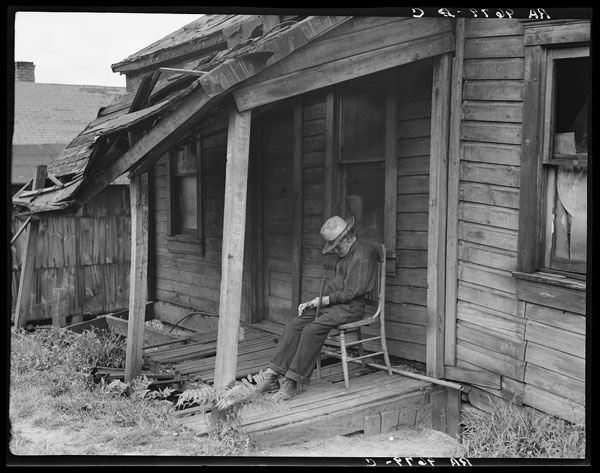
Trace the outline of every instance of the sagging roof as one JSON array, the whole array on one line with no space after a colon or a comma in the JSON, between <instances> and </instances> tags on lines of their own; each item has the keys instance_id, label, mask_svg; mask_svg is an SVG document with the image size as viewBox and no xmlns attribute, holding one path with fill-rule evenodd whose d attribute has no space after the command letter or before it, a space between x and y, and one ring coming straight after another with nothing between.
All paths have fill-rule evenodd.
<instances>
[{"instance_id":1,"label":"sagging roof","mask_svg":"<svg viewBox=\"0 0 600 473\"><path fill-rule=\"evenodd\" d=\"M221 51L215 51L184 64L181 70L203 72L199 75L191 73L165 73L156 68L146 73L136 89L120 97L108 106L101 109L98 115L48 166L47 171L52 177L48 187L36 191L32 189L32 180L13 197L13 204L33 213L73 210L87 201L97 192L144 159L150 151L166 140L165 129L171 133L185 125L191 117L211 108L230 90L267 67L279 61L297 49L351 18L343 16L321 16L283 23L275 27L252 29L246 40ZM217 25L225 24L233 30L255 22L257 18L244 16L222 19L222 15L207 15L179 30L181 36L173 34L164 39L132 56L130 62L160 51L159 43L175 43L175 37L206 38L217 33ZM192 35L194 25L207 28Z\"/></svg>"}]
</instances>

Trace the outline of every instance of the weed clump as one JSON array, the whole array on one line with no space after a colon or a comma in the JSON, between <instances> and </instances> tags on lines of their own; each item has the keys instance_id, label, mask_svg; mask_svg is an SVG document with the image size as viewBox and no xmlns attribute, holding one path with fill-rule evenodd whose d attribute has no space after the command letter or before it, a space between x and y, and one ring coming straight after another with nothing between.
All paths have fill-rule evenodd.
<instances>
[{"instance_id":1,"label":"weed clump","mask_svg":"<svg viewBox=\"0 0 600 473\"><path fill-rule=\"evenodd\" d=\"M474 458L478 457L493 458L547 458L578 459L585 458L585 426L581 424L574 424L530 408L520 408L510 403L498 403L491 402L493 409L492 413L467 411L462 413L462 430L460 439L463 456Z\"/></svg>"}]
</instances>

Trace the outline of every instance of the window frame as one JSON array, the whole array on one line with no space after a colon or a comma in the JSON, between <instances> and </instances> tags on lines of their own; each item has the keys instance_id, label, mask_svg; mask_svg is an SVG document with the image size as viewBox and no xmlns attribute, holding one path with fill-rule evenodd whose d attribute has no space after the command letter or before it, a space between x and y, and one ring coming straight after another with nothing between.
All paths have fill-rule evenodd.
<instances>
[{"instance_id":1,"label":"window frame","mask_svg":"<svg viewBox=\"0 0 600 473\"><path fill-rule=\"evenodd\" d=\"M202 186L202 135L199 129L197 129L188 134L180 140L165 154L166 158L166 172L167 194L168 198L167 205L167 236L170 241L180 241L192 243L203 246L203 209ZM177 152L182 146L186 146L193 143L195 147L196 157L196 172L188 175L196 175L196 185L197 211L196 215L197 223L197 229L190 231L182 230L179 219L177 179L184 176L178 174L176 168ZM175 247L170 244L169 250L175 251Z\"/></svg>"},{"instance_id":2,"label":"window frame","mask_svg":"<svg viewBox=\"0 0 600 473\"><path fill-rule=\"evenodd\" d=\"M569 261L568 265L549 265L549 259L552 248L547 246L552 243L550 231L552 223L548 218L549 206L553 205L549 182L553 173L550 168L574 165L573 157L577 160L576 165L587 168L587 156L575 155L563 158L552 157L554 130L554 76L556 60L574 57L589 57L589 42L580 41L582 32L578 32L578 41L569 42L568 36L563 36L560 42L551 39L546 42L541 42L535 33L537 25L529 25L525 30L525 86L523 102L523 126L518 249L517 270L514 275L539 273L544 274L553 273L573 279L586 280L587 263Z\"/></svg>"},{"instance_id":3,"label":"window frame","mask_svg":"<svg viewBox=\"0 0 600 473\"><path fill-rule=\"evenodd\" d=\"M386 108L384 114L385 126L384 153L379 156L368 156L362 159L342 159L342 113L344 85L336 87L331 94L334 122L331 128L334 147L332 161L333 185L333 213L346 218L346 167L362 164L384 163L384 207L383 212L384 218L383 243L386 248L386 260L387 274L395 277L396 241L396 212L397 190L397 125L396 121L397 109L397 94L395 84L397 84L397 72L387 70L385 73L353 80L352 87L359 83L367 87L375 83L385 82L386 88L385 100Z\"/></svg>"}]
</instances>

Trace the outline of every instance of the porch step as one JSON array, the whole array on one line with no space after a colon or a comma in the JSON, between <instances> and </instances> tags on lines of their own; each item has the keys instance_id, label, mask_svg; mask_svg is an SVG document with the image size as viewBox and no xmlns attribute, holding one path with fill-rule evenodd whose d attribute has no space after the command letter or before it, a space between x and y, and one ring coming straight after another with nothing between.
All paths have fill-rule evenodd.
<instances>
[{"instance_id":1,"label":"porch step","mask_svg":"<svg viewBox=\"0 0 600 473\"><path fill-rule=\"evenodd\" d=\"M334 383L327 381L312 383L299 392L295 397L285 403L287 410L267 410L263 407L249 406L243 412L242 430L257 444L270 445L277 445L364 431L370 434L380 433L382 428L389 430L399 425L414 427L429 419L431 414L430 392L441 388L429 383L396 375L389 375L379 371L354 378L349 389L345 388L343 382ZM204 415L181 417L181 422L202 433L206 433L209 429Z\"/></svg>"}]
</instances>

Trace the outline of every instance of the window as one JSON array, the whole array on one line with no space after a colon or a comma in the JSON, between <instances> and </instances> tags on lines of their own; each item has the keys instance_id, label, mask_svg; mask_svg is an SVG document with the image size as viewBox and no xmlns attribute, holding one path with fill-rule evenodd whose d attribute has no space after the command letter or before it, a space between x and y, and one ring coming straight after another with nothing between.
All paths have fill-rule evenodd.
<instances>
[{"instance_id":1,"label":"window","mask_svg":"<svg viewBox=\"0 0 600 473\"><path fill-rule=\"evenodd\" d=\"M340 89L337 95L338 118L338 148L337 157L340 198L336 205L342 215L355 217L355 226L359 234L364 241L385 243L389 257L395 250L395 237L389 237L391 228L395 228L395 221L385 220L386 197L395 194L395 188L386 189L386 171L392 166L395 173L395 164L394 147L390 145L395 138L393 128L389 126L388 119L394 121L395 103L391 95L390 80L384 79L353 81Z\"/></svg>"},{"instance_id":2,"label":"window","mask_svg":"<svg viewBox=\"0 0 600 473\"><path fill-rule=\"evenodd\" d=\"M543 172L545 176L545 238L543 249L542 269L564 271L584 274L586 269L587 243L587 144L589 88L588 79L590 73L589 48L584 48L553 50L548 51L545 93L544 115Z\"/></svg>"},{"instance_id":3,"label":"window","mask_svg":"<svg viewBox=\"0 0 600 473\"><path fill-rule=\"evenodd\" d=\"M199 136L194 135L181 142L168 153L168 175L169 195L170 199L168 229L169 236L181 237L193 240L202 241L202 208L200 196L202 195L201 176L201 142Z\"/></svg>"},{"instance_id":4,"label":"window","mask_svg":"<svg viewBox=\"0 0 600 473\"><path fill-rule=\"evenodd\" d=\"M588 109L591 87L591 64L589 54L589 25L581 24L579 29L571 28L567 24L556 26L550 34L537 33L540 25L532 24L525 27L526 56L520 198L518 273L557 273L570 278L585 279L587 267L587 189L588 139Z\"/></svg>"}]
</instances>

